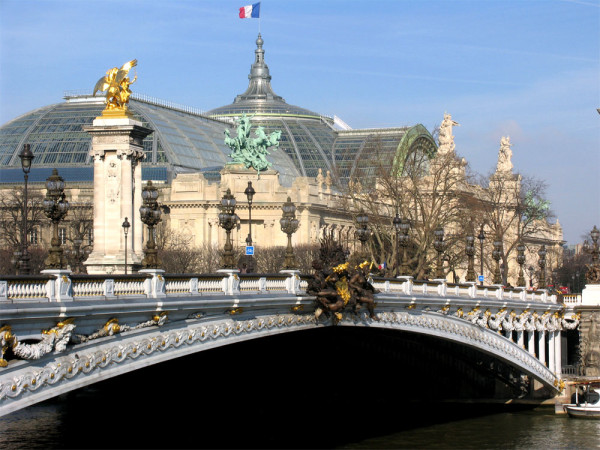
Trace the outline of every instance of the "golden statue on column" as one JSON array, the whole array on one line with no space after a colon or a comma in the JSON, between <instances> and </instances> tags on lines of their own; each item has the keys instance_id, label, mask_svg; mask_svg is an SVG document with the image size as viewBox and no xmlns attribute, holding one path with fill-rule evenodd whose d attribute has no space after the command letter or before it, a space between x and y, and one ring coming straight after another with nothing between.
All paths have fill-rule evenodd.
<instances>
[{"instance_id":1,"label":"golden statue on column","mask_svg":"<svg viewBox=\"0 0 600 450\"><path fill-rule=\"evenodd\" d=\"M135 59L124 64L120 69L116 67L108 70L105 75L96 83L93 93L94 97L97 92L106 92L106 108L103 110L101 118L113 118L132 117L127 107L132 92L128 87L137 80L137 73L131 81L129 76L129 71L138 64L136 59Z\"/></svg>"}]
</instances>

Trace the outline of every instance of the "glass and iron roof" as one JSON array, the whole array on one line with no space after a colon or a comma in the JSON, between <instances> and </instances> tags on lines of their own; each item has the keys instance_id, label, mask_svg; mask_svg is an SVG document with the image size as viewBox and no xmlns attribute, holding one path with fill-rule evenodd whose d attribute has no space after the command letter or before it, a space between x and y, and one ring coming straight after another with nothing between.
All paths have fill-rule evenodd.
<instances>
[{"instance_id":1,"label":"glass and iron roof","mask_svg":"<svg viewBox=\"0 0 600 450\"><path fill-rule=\"evenodd\" d=\"M405 137L413 127L355 130L338 130L333 119L308 110L286 103L284 99L273 91L270 72L264 57L263 40L260 33L256 41L255 59L250 70L248 87L245 92L237 96L231 104L208 111L207 115L217 118L235 118L245 114L252 117L252 121L264 127L267 133L277 130L282 130L280 147L289 156L303 176L316 177L320 168L324 175L328 170L343 185L352 177L374 176L376 167L381 167L381 160L389 160L390 166L396 158ZM435 154L436 146L430 134L421 125L418 133L428 140L428 146Z\"/></svg>"},{"instance_id":2,"label":"glass and iron roof","mask_svg":"<svg viewBox=\"0 0 600 450\"><path fill-rule=\"evenodd\" d=\"M143 176L160 181L162 176L169 182L179 172L202 172L211 182L220 180L219 172L229 160L230 149L224 144L224 130L235 128L235 119L244 114L249 115L254 126L262 126L267 134L278 129L282 132L279 148L270 151L269 159L279 174L282 186L290 186L297 176L317 177L320 169L324 175L329 171L336 181L344 185L353 177L372 177L382 161L389 161L390 167L401 171L404 162L414 150L422 153L429 158L435 154L437 147L432 137L423 126L353 130L337 128L334 119L288 103L272 89L270 72L264 58L263 41L260 33L256 42L255 59L250 69L248 89L235 98L233 103L204 113L157 100L134 93L129 105L135 119L154 131L143 140L145 159L142 164ZM81 128L92 124L104 108L104 97L76 94L66 94L64 103L47 106L23 115L0 127L0 182L12 182L13 174L9 169L20 169L19 153L27 142L35 156L32 171L54 167L68 169L67 173L80 181L87 176L92 180L90 149L92 137ZM151 167L165 171L152 173L147 170Z\"/></svg>"},{"instance_id":3,"label":"glass and iron roof","mask_svg":"<svg viewBox=\"0 0 600 450\"><path fill-rule=\"evenodd\" d=\"M0 182L10 182L11 175L9 169L22 167L18 155L27 142L35 156L32 170L42 168L80 169L84 166L93 167L90 153L91 137L82 127L91 125L94 119L99 116L104 108L103 98L77 95L66 95L66 102L45 107L24 115L0 127ZM145 158L142 164L143 172L150 174L148 168L162 168L164 173L169 172L171 177L180 172L205 172L212 182L216 174L229 160L230 149L224 144L224 130L233 127L230 123L210 118L174 107L162 106L160 102L139 98L134 94L129 106L134 118L155 132L143 139ZM299 173L292 161L282 152L272 151L270 157L274 169L279 171L281 184L289 187ZM83 172L79 172L78 181L85 181L82 177ZM89 182L94 178L90 170Z\"/></svg>"}]
</instances>

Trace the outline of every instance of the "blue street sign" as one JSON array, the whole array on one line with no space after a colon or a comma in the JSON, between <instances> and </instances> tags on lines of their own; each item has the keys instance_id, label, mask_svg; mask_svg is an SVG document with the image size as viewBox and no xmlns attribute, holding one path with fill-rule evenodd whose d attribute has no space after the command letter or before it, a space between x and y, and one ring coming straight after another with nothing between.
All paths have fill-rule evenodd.
<instances>
[{"instance_id":1,"label":"blue street sign","mask_svg":"<svg viewBox=\"0 0 600 450\"><path fill-rule=\"evenodd\" d=\"M478 277L478 281L481 282L485 281L484 280L484 276L483 275L479 275Z\"/></svg>"},{"instance_id":2,"label":"blue street sign","mask_svg":"<svg viewBox=\"0 0 600 450\"><path fill-rule=\"evenodd\" d=\"M254 246L246 246L245 256L246 255L254 255Z\"/></svg>"}]
</instances>

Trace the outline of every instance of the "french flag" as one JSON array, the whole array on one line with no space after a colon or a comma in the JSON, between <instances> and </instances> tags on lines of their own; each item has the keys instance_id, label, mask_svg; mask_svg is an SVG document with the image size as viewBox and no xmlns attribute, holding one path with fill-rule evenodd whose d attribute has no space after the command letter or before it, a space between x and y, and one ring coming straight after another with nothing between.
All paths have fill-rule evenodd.
<instances>
[{"instance_id":1,"label":"french flag","mask_svg":"<svg viewBox=\"0 0 600 450\"><path fill-rule=\"evenodd\" d=\"M252 5L241 7L239 10L239 18L259 18L260 8L260 2L259 2Z\"/></svg>"}]
</instances>

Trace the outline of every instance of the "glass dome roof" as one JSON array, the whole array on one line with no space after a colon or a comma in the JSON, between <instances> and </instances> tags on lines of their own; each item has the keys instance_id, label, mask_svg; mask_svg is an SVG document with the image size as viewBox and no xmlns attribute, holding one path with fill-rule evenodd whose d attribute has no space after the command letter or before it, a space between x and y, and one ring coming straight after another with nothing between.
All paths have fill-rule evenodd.
<instances>
[{"instance_id":1,"label":"glass dome roof","mask_svg":"<svg viewBox=\"0 0 600 450\"><path fill-rule=\"evenodd\" d=\"M90 154L91 136L81 128L91 125L94 119L99 116L104 108L104 97L68 95L65 102L41 108L13 120L0 128L0 168L20 168L19 154L24 143L29 143L35 156L33 168L55 167L60 168L93 166ZM220 170L229 160L230 149L224 144L224 130L233 128L231 123L206 117L196 113L162 105L157 101L143 100L135 95L128 105L136 120L155 131L143 140L145 155L143 167L165 167L172 173L200 171L206 173L208 179L214 180ZM295 165L283 151L271 151L270 158L274 169L280 173L280 182L285 186L290 186L295 178L300 175ZM9 175L0 173L0 182Z\"/></svg>"},{"instance_id":2,"label":"glass dome roof","mask_svg":"<svg viewBox=\"0 0 600 450\"><path fill-rule=\"evenodd\" d=\"M281 129L280 147L291 159L303 176L316 177L320 168L323 174L328 171L340 182L345 185L351 177L373 176L376 167L381 167L381 159L389 160L390 164L396 160L408 132L412 129L411 135L415 134L414 127L354 130L340 130L336 128L334 119L288 103L274 92L271 86L271 76L264 58L263 41L260 33L256 41L255 59L250 70L248 87L244 93L237 96L232 104L210 110L206 114L215 118L235 118L245 114L251 116L253 122L265 128L266 133ZM421 125L417 133L423 138L419 142L426 145L429 154L435 153L436 147L434 140ZM401 152L406 155L410 149L405 148Z\"/></svg>"},{"instance_id":3,"label":"glass dome roof","mask_svg":"<svg viewBox=\"0 0 600 450\"><path fill-rule=\"evenodd\" d=\"M254 126L262 126L267 134L279 129L282 133L279 148L270 152L269 159L279 174L282 186L290 186L297 176L317 177L319 170L325 175L329 170L335 183L345 184L353 177L371 177L384 161L399 170L407 159L415 152L431 157L438 149L430 133L422 126L353 130L338 119L324 116L304 108L287 104L284 99L273 92L269 70L264 58L263 41L260 33L256 41L255 60L251 67L248 87L244 93L237 96L232 104L217 108L205 113L159 101L134 93L129 104L133 116L154 132L143 140L145 159L142 164L143 173L151 177L150 167L166 169L166 182L180 172L202 172L212 182L220 179L220 171L229 160L230 149L224 144L224 130L235 128L235 119L243 114L250 115ZM0 182L7 182L9 170L20 168L19 154L26 142L35 156L32 172L38 169L93 167L90 155L91 137L81 127L91 125L104 109L104 98L87 95L67 94L65 102L44 107L23 115L0 127ZM85 171L78 171L76 176L81 178Z\"/></svg>"}]
</instances>

